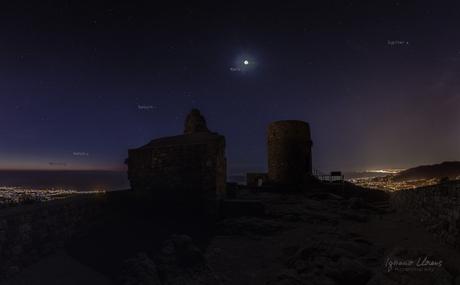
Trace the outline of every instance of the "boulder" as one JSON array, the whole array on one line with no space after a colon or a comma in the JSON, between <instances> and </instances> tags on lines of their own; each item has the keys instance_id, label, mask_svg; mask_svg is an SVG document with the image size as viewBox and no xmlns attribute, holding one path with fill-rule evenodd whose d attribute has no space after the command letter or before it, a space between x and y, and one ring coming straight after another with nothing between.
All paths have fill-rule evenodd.
<instances>
[{"instance_id":1,"label":"boulder","mask_svg":"<svg viewBox=\"0 0 460 285\"><path fill-rule=\"evenodd\" d=\"M126 260L124 263L123 271L121 279L121 284L126 285L160 285L162 284L159 277L156 265L145 253L139 253L137 256Z\"/></svg>"}]
</instances>

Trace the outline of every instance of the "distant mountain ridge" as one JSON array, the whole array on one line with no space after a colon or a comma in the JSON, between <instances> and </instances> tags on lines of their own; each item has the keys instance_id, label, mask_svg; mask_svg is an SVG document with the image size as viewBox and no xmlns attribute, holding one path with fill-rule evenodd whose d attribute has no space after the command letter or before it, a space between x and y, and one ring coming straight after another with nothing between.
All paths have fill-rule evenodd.
<instances>
[{"instance_id":1,"label":"distant mountain ridge","mask_svg":"<svg viewBox=\"0 0 460 285\"><path fill-rule=\"evenodd\" d=\"M446 177L453 179L460 176L460 161L448 161L438 164L428 165L424 165L412 168L402 171L392 177L394 181L402 181L416 179L427 179L438 178L440 179Z\"/></svg>"}]
</instances>

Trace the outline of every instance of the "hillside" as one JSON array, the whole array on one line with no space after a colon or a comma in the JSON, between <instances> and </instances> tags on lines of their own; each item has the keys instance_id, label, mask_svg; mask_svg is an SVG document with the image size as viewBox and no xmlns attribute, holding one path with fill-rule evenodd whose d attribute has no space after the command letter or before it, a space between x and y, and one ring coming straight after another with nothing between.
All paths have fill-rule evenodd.
<instances>
[{"instance_id":1,"label":"hillside","mask_svg":"<svg viewBox=\"0 0 460 285\"><path fill-rule=\"evenodd\" d=\"M451 180L459 176L460 176L460 161L450 161L446 162L443 162L439 164L427 165L420 166L408 169L396 174L393 178L394 181L400 181L416 179L425 179L440 178L449 177Z\"/></svg>"}]
</instances>

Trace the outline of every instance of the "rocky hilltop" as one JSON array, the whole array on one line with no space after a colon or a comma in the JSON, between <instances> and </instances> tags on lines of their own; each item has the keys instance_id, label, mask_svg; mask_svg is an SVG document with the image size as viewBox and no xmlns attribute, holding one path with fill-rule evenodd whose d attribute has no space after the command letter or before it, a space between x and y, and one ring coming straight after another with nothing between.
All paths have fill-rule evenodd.
<instances>
[{"instance_id":1,"label":"rocky hilltop","mask_svg":"<svg viewBox=\"0 0 460 285\"><path fill-rule=\"evenodd\" d=\"M264 206L251 213L235 212L228 208L223 219L209 223L202 220L182 215L149 214L141 209L138 203L130 203L128 193L116 193L117 199L124 207L116 207L97 228L86 235L76 237L68 242L61 253L55 254L25 268L20 274L3 284L98 284L129 285L140 284L163 285L230 285L251 284L255 285L364 284L372 285L385 284L452 284L460 273L459 254L447 246L441 244L417 222L392 210L388 202L388 194L381 191L364 189L346 184L342 187L319 185L307 193L289 194L255 192L241 189L237 199L228 202L251 205L258 204ZM399 272L389 267L388 261L414 259L427 256L431 260L444 262L441 267L433 266L427 267L427 272Z\"/></svg>"}]
</instances>

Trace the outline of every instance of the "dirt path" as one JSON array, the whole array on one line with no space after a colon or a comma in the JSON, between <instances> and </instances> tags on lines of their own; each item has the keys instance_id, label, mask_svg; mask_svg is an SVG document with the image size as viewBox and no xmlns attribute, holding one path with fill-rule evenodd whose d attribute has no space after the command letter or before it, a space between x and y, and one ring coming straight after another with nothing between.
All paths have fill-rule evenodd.
<instances>
[{"instance_id":1,"label":"dirt path","mask_svg":"<svg viewBox=\"0 0 460 285\"><path fill-rule=\"evenodd\" d=\"M80 285L84 284L91 285L111 285L113 284L107 277L80 263L68 255L66 252L61 251L45 258L23 270L19 275L1 284L4 285L33 285L37 284L56 285Z\"/></svg>"}]
</instances>

